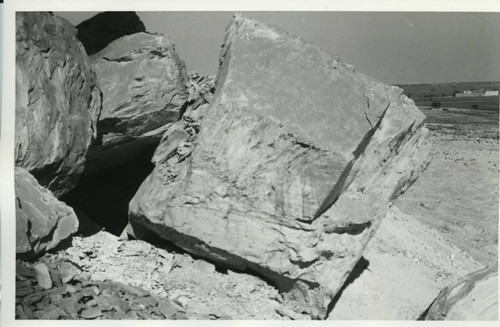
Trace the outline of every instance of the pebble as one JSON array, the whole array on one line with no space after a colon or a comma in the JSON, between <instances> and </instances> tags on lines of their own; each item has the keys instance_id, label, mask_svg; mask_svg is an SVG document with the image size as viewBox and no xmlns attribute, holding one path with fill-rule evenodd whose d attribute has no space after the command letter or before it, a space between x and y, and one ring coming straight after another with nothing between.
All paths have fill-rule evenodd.
<instances>
[{"instance_id":1,"label":"pebble","mask_svg":"<svg viewBox=\"0 0 500 327\"><path fill-rule=\"evenodd\" d=\"M52 288L52 281L48 267L43 263L38 263L33 266L39 286L43 289L48 289Z\"/></svg>"},{"instance_id":2,"label":"pebble","mask_svg":"<svg viewBox=\"0 0 500 327\"><path fill-rule=\"evenodd\" d=\"M60 316L60 315L57 311L53 310L54 311L50 311L43 313L40 317L40 319L45 320L55 320L59 318Z\"/></svg>"},{"instance_id":3,"label":"pebble","mask_svg":"<svg viewBox=\"0 0 500 327\"><path fill-rule=\"evenodd\" d=\"M199 270L204 273L207 274L213 274L215 271L215 266L212 264L206 261L202 260L195 260L193 264L193 268Z\"/></svg>"},{"instance_id":4,"label":"pebble","mask_svg":"<svg viewBox=\"0 0 500 327\"><path fill-rule=\"evenodd\" d=\"M70 293L68 294L72 294L76 292L77 290L74 286L70 285L64 285L63 290L62 289L63 294Z\"/></svg>"},{"instance_id":5,"label":"pebble","mask_svg":"<svg viewBox=\"0 0 500 327\"><path fill-rule=\"evenodd\" d=\"M72 271L64 271L62 274L61 279L63 284L65 284L72 280L76 277L77 273Z\"/></svg>"},{"instance_id":6,"label":"pebble","mask_svg":"<svg viewBox=\"0 0 500 327\"><path fill-rule=\"evenodd\" d=\"M181 307L186 308L189 300L190 299L186 296L185 296L182 295L173 300L175 301L174 302L180 305Z\"/></svg>"},{"instance_id":7,"label":"pebble","mask_svg":"<svg viewBox=\"0 0 500 327\"><path fill-rule=\"evenodd\" d=\"M60 276L55 270L51 270L49 269L50 276L54 286L57 287L59 287L63 285L62 280Z\"/></svg>"},{"instance_id":8,"label":"pebble","mask_svg":"<svg viewBox=\"0 0 500 327\"><path fill-rule=\"evenodd\" d=\"M96 273L91 275L91 279L95 281L102 281L106 280L106 276L102 273L98 272Z\"/></svg>"},{"instance_id":9,"label":"pebble","mask_svg":"<svg viewBox=\"0 0 500 327\"><path fill-rule=\"evenodd\" d=\"M24 287L18 288L16 284L16 297L23 297L33 292L34 290L30 286L26 286Z\"/></svg>"},{"instance_id":10,"label":"pebble","mask_svg":"<svg viewBox=\"0 0 500 327\"><path fill-rule=\"evenodd\" d=\"M92 286L92 289L95 295L99 295L100 293L100 289L96 286Z\"/></svg>"},{"instance_id":11,"label":"pebble","mask_svg":"<svg viewBox=\"0 0 500 327\"><path fill-rule=\"evenodd\" d=\"M97 308L88 308L82 312L82 318L89 319L94 319L103 316L103 314L101 310Z\"/></svg>"}]
</instances>

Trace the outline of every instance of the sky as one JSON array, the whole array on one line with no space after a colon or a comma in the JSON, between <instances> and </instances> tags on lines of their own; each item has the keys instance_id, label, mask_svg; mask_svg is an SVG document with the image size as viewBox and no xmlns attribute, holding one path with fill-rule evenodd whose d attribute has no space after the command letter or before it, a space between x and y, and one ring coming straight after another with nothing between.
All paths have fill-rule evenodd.
<instances>
[{"instance_id":1,"label":"sky","mask_svg":"<svg viewBox=\"0 0 500 327\"><path fill-rule=\"evenodd\" d=\"M491 13L383 12L242 12L245 16L280 27L313 43L333 55L339 55L342 61L355 65L358 71L390 84L474 81L500 81L500 41L500 13ZM218 67L218 58L226 27L231 19L233 12L137 12L149 32L160 32L173 40L177 51L186 64L188 71L194 70L203 75L215 75ZM97 13L94 12L55 12L75 25Z\"/></svg>"}]
</instances>

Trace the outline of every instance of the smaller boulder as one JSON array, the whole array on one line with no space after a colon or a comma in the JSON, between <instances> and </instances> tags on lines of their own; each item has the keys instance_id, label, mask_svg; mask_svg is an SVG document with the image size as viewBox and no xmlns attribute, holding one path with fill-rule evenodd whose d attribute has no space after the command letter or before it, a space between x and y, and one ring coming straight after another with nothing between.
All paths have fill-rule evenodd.
<instances>
[{"instance_id":1,"label":"smaller boulder","mask_svg":"<svg viewBox=\"0 0 500 327\"><path fill-rule=\"evenodd\" d=\"M51 191L39 185L36 179L24 169L15 167L16 216L16 252L18 256L24 259L32 258L54 248L62 241L66 239L77 231L78 227L78 220L72 208L57 199Z\"/></svg>"},{"instance_id":2,"label":"smaller boulder","mask_svg":"<svg viewBox=\"0 0 500 327\"><path fill-rule=\"evenodd\" d=\"M82 22L77 26L78 32L77 36L89 55L95 54L106 47L110 42L123 36L145 31L145 26L135 12L102 12L91 18Z\"/></svg>"},{"instance_id":3,"label":"smaller boulder","mask_svg":"<svg viewBox=\"0 0 500 327\"><path fill-rule=\"evenodd\" d=\"M111 43L104 49L90 58L96 70L99 84L103 93L103 108L97 124L97 141L88 153L86 164L86 174L128 162L142 153L149 147L155 148L169 124L177 121L185 110L187 105L186 75L184 63L175 51L173 42L168 38L160 34L142 33L138 33L131 35L125 36Z\"/></svg>"},{"instance_id":4,"label":"smaller boulder","mask_svg":"<svg viewBox=\"0 0 500 327\"><path fill-rule=\"evenodd\" d=\"M464 279L455 285L447 287L441 291L424 315L424 320L498 320L498 271L490 268L486 268L470 274L464 277Z\"/></svg>"}]
</instances>

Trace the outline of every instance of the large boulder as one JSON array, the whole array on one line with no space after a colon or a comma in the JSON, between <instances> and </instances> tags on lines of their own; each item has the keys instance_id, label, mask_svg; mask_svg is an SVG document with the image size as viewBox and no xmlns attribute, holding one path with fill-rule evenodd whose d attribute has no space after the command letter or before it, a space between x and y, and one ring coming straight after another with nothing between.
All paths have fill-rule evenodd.
<instances>
[{"instance_id":1,"label":"large boulder","mask_svg":"<svg viewBox=\"0 0 500 327\"><path fill-rule=\"evenodd\" d=\"M135 12L102 12L77 25L78 33L78 38L82 43L89 55L95 54L103 49L111 42L123 36L146 31L145 26Z\"/></svg>"},{"instance_id":2,"label":"large boulder","mask_svg":"<svg viewBox=\"0 0 500 327\"><path fill-rule=\"evenodd\" d=\"M26 169L37 178L41 185L48 187L58 197L74 187L83 168L86 153L90 144L96 136L96 124L101 105L100 91L96 83L96 76L88 58L81 44L76 38L76 29L65 20L48 13L17 12L16 18L16 116L15 165Z\"/></svg>"},{"instance_id":3,"label":"large boulder","mask_svg":"<svg viewBox=\"0 0 500 327\"><path fill-rule=\"evenodd\" d=\"M60 243L76 232L78 228L78 220L72 208L60 201L47 189L39 185L35 178L24 169L16 167L15 172L16 219L16 252L18 256L24 259L29 259L42 254L47 251L54 248Z\"/></svg>"},{"instance_id":4,"label":"large boulder","mask_svg":"<svg viewBox=\"0 0 500 327\"><path fill-rule=\"evenodd\" d=\"M180 60L172 41L160 34L142 33L136 33L118 39L109 44L106 48L91 57L92 62L96 70L100 87L103 93L103 107L97 126L98 140L88 157L87 168L89 172L126 162L150 145L154 146L158 143L168 124L177 121L187 106L186 74L184 62Z\"/></svg>"},{"instance_id":5,"label":"large boulder","mask_svg":"<svg viewBox=\"0 0 500 327\"><path fill-rule=\"evenodd\" d=\"M211 106L203 109L197 129L185 118L166 132L153 158L156 167L138 190L129 207L130 230L137 237L149 237L148 233L154 233L196 255L237 270L250 270L276 285L294 310L318 318L325 318L329 304L362 254L364 248L395 198L413 182L428 163L427 130L422 127L424 117L400 89L382 84L354 71L353 67L336 61L319 48L279 29L236 15L227 29L217 78L215 98Z\"/></svg>"},{"instance_id":6,"label":"large boulder","mask_svg":"<svg viewBox=\"0 0 500 327\"><path fill-rule=\"evenodd\" d=\"M498 273L497 268L486 268L465 276L459 283L445 288L440 293L428 309L423 318L426 320L498 320Z\"/></svg>"}]
</instances>

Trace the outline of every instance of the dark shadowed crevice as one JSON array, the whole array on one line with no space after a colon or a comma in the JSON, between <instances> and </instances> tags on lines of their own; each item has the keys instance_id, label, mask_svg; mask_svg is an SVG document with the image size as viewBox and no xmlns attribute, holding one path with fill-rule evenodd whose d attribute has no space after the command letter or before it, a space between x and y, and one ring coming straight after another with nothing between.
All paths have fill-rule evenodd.
<instances>
[{"instance_id":1,"label":"dark shadowed crevice","mask_svg":"<svg viewBox=\"0 0 500 327\"><path fill-rule=\"evenodd\" d=\"M340 227L334 226L331 231L328 231L328 233L346 234L345 233L352 235L358 235L362 233L366 229L370 228L372 223L369 220L368 222L356 224L350 224L347 226L342 226Z\"/></svg>"},{"instance_id":2,"label":"dark shadowed crevice","mask_svg":"<svg viewBox=\"0 0 500 327\"><path fill-rule=\"evenodd\" d=\"M79 231L87 229L88 224L83 217L87 217L95 223L101 226L107 231L115 235L119 235L125 227L128 222L128 207L129 203L142 183L151 172L155 166L150 162L156 146L148 146L127 163L89 174L83 173L76 188L75 188L59 199L75 209L78 214L80 225Z\"/></svg>"},{"instance_id":3,"label":"dark shadowed crevice","mask_svg":"<svg viewBox=\"0 0 500 327\"><path fill-rule=\"evenodd\" d=\"M62 161L56 161L58 162L53 162L42 167L33 169L30 171L31 175L35 178L40 185L45 187L54 192L54 188L57 188L57 184L55 187L51 187L51 182L55 182L53 181L58 179L53 177L58 175L56 172L66 171L69 169L63 166L64 162ZM71 176L73 180L76 177ZM70 183L68 180L66 183Z\"/></svg>"},{"instance_id":4,"label":"dark shadowed crevice","mask_svg":"<svg viewBox=\"0 0 500 327\"><path fill-rule=\"evenodd\" d=\"M186 254L190 256L196 260L203 260L208 262L214 265L216 272L227 275L228 273L228 266L221 265L219 263L201 256L199 256L190 253L180 247L176 244L168 240L162 238L155 233L146 229L141 228L139 225L134 228L134 232L139 233L140 239L154 246L165 250L171 253L182 254ZM134 239L135 239L132 235L128 235Z\"/></svg>"},{"instance_id":5,"label":"dark shadowed crevice","mask_svg":"<svg viewBox=\"0 0 500 327\"><path fill-rule=\"evenodd\" d=\"M192 236L180 233L174 229L164 225L152 223L147 218L140 216L131 216L130 222L135 235L139 238L149 243L167 250L176 252L189 254L193 259L201 259L211 263L215 266L217 271L224 273L228 270L249 275L254 276L264 281L269 285L276 288L282 293L286 293L293 289L298 279L292 279L271 270L249 261L239 256L218 248L213 247ZM309 282L301 279L300 281L306 284L311 288L319 287L318 284ZM216 257L220 260L215 261L212 257Z\"/></svg>"}]
</instances>

